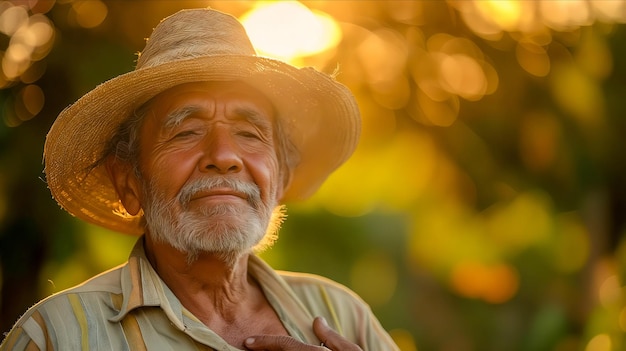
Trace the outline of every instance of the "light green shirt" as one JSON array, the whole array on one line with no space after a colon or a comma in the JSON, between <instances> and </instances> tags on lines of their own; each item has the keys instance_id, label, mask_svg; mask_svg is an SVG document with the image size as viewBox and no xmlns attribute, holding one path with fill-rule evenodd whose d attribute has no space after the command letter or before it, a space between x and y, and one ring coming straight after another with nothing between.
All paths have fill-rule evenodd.
<instances>
[{"instance_id":1,"label":"light green shirt","mask_svg":"<svg viewBox=\"0 0 626 351\"><path fill-rule=\"evenodd\" d=\"M43 300L31 308L21 317L0 346L0 351L15 350L209 350L233 351L238 349L228 344L181 305L178 299L160 278L146 258L142 239L140 239L125 264L101 274L76 287L55 294ZM249 272L260 284L269 302L292 337L307 343L319 345L319 341L312 331L312 322L315 316L324 316L331 327L366 351L399 350L384 330L365 302L345 287L322 277L308 274L277 272L256 256L251 255L249 261Z\"/></svg>"}]
</instances>

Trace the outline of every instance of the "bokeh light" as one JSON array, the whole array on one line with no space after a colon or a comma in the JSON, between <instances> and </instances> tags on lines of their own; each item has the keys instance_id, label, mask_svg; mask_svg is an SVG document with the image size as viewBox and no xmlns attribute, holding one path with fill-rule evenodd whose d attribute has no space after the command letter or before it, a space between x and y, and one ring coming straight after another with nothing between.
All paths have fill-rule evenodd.
<instances>
[{"instance_id":1,"label":"bokeh light","mask_svg":"<svg viewBox=\"0 0 626 351\"><path fill-rule=\"evenodd\" d=\"M519 286L519 278L515 269L508 265L504 264L485 264L478 262L461 262L453 268L451 275L451 284L454 290L465 297L477 299L481 299L487 302L496 304L505 302L514 296Z\"/></svg>"},{"instance_id":2,"label":"bokeh light","mask_svg":"<svg viewBox=\"0 0 626 351\"><path fill-rule=\"evenodd\" d=\"M600 334L593 337L586 346L585 351L609 351L613 350L610 336L606 334Z\"/></svg>"},{"instance_id":3,"label":"bokeh light","mask_svg":"<svg viewBox=\"0 0 626 351\"><path fill-rule=\"evenodd\" d=\"M71 15L79 26L85 28L93 28L99 26L105 19L107 15L108 9L105 3L99 0L79 0L73 2Z\"/></svg>"},{"instance_id":4,"label":"bokeh light","mask_svg":"<svg viewBox=\"0 0 626 351\"><path fill-rule=\"evenodd\" d=\"M319 11L312 11L299 2L291 1L277 2L257 2L253 9L241 16L241 20L248 33L253 44L261 56L267 56L277 58L290 63L297 63L299 58L313 55L334 47L341 39L341 32L338 25L334 22L333 18Z\"/></svg>"},{"instance_id":5,"label":"bokeh light","mask_svg":"<svg viewBox=\"0 0 626 351\"><path fill-rule=\"evenodd\" d=\"M23 83L28 84L16 92L15 96L9 98L2 108L4 113L3 118L5 125L15 127L37 115L42 110L45 99L43 90L36 85L30 84L34 82L44 74L45 66L37 63L45 58L53 47L55 36L54 26L44 14L30 12L28 7L15 5L11 2L4 1L0 3L0 33L8 37L7 48L0 48L0 89L9 87Z\"/></svg>"}]
</instances>

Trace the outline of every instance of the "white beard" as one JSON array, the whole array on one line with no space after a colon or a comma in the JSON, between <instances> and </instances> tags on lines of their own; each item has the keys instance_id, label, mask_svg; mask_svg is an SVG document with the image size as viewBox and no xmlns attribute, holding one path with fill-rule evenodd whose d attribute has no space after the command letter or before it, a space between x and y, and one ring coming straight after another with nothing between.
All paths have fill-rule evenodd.
<instances>
[{"instance_id":1,"label":"white beard","mask_svg":"<svg viewBox=\"0 0 626 351\"><path fill-rule=\"evenodd\" d=\"M150 184L144 188L144 194L145 204L143 209L146 222L146 228L153 239L158 242L166 243L186 254L188 264L193 263L198 257L200 253L212 253L227 263L232 264L242 255L249 253L265 236L276 203L264 203L260 197L260 191L256 185L241 181L220 177L200 179L185 185L174 199L167 201L163 200L162 196L154 190L154 185ZM226 203L204 208L195 211L189 210L188 205L194 194L200 191L206 191L218 187L226 187L247 195L249 206L234 205ZM174 208L181 208L181 213L174 213Z\"/></svg>"}]
</instances>

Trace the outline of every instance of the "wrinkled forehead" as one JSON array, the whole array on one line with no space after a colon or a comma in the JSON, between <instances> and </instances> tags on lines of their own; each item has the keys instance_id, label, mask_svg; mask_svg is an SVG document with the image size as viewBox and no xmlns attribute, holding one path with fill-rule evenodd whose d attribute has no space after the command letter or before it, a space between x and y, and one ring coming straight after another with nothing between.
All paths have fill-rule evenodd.
<instances>
[{"instance_id":1,"label":"wrinkled forehead","mask_svg":"<svg viewBox=\"0 0 626 351\"><path fill-rule=\"evenodd\" d=\"M148 102L146 108L164 115L172 115L163 122L169 125L178 123L188 114L199 110L203 110L209 113L214 113L218 109L222 109L225 115L232 114L250 118L258 122L262 119L272 122L275 117L275 110L273 104L266 96L256 89L242 82L234 81L227 82L196 82L181 84L164 91L157 95Z\"/></svg>"}]
</instances>

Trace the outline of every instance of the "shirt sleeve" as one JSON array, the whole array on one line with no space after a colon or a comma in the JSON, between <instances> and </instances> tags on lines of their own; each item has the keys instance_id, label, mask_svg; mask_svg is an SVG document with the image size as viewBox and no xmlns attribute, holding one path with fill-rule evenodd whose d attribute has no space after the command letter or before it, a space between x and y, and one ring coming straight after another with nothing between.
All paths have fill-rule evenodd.
<instances>
[{"instance_id":1,"label":"shirt sleeve","mask_svg":"<svg viewBox=\"0 0 626 351\"><path fill-rule=\"evenodd\" d=\"M24 350L28 351L33 350L38 350L43 351L48 350L49 340L48 341L45 325L40 323L43 319L37 318L39 313L34 313L33 315L18 323L6 336L0 345L0 351L20 351Z\"/></svg>"},{"instance_id":2,"label":"shirt sleeve","mask_svg":"<svg viewBox=\"0 0 626 351\"><path fill-rule=\"evenodd\" d=\"M80 349L81 333L81 329L76 317L76 312L81 310L71 308L71 298L79 299L73 294L64 294L56 294L42 301L32 307L19 319L0 345L0 351L29 350L53 351L59 348L58 336L61 336L63 341L60 343L63 349Z\"/></svg>"}]
</instances>

